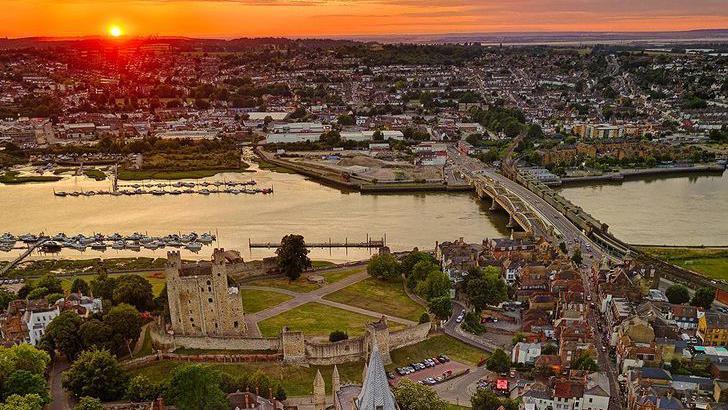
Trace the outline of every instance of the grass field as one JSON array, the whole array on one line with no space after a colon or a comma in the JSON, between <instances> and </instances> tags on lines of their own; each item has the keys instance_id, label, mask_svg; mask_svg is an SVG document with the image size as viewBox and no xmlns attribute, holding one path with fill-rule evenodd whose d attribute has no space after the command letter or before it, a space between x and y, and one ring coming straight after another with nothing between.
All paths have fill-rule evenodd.
<instances>
[{"instance_id":1,"label":"grass field","mask_svg":"<svg viewBox=\"0 0 728 410\"><path fill-rule=\"evenodd\" d=\"M324 296L325 299L390 315L407 319L414 321L418 321L425 309L408 297L403 288L403 284L399 281L395 282L385 282L372 278L368 278L364 280L347 287L334 293Z\"/></svg>"},{"instance_id":2,"label":"grass field","mask_svg":"<svg viewBox=\"0 0 728 410\"><path fill-rule=\"evenodd\" d=\"M245 169L241 168L234 168L232 169L212 169L190 170L181 171L169 170L119 170L118 176L119 180L145 180L149 179L164 180L193 179L197 179L211 177L220 173L231 172L249 172Z\"/></svg>"},{"instance_id":3,"label":"grass field","mask_svg":"<svg viewBox=\"0 0 728 410\"><path fill-rule=\"evenodd\" d=\"M304 275L295 281L290 281L284 277L267 278L259 279L244 283L246 285L270 287L283 289L300 293L306 293L319 288L319 285L309 282ZM327 283L333 283L343 279L348 276L361 271L366 268L356 268L317 273L324 277ZM317 262L327 264L329 262Z\"/></svg>"},{"instance_id":4,"label":"grass field","mask_svg":"<svg viewBox=\"0 0 728 410\"><path fill-rule=\"evenodd\" d=\"M260 329L263 336L272 337L278 335L284 326L288 326L293 330L303 331L307 336L328 336L333 330L342 330L347 332L350 337L363 334L365 324L377 320L372 317L313 302L303 305L258 323Z\"/></svg>"},{"instance_id":5,"label":"grass field","mask_svg":"<svg viewBox=\"0 0 728 410\"><path fill-rule=\"evenodd\" d=\"M21 184L25 183L48 182L53 182L58 181L63 178L59 176L31 175L32 176L19 176L19 172L15 171L8 171L3 174L0 174L0 183L7 184Z\"/></svg>"},{"instance_id":6,"label":"grass field","mask_svg":"<svg viewBox=\"0 0 728 410\"><path fill-rule=\"evenodd\" d=\"M150 333L148 327L143 336L143 344L141 348L138 353L132 356L134 357L143 357L149 355L153 353L152 341Z\"/></svg>"},{"instance_id":7,"label":"grass field","mask_svg":"<svg viewBox=\"0 0 728 410\"><path fill-rule=\"evenodd\" d=\"M266 291L243 289L241 292L243 301L243 305L245 313L255 313L277 305L293 298L292 296L272 291Z\"/></svg>"},{"instance_id":8,"label":"grass field","mask_svg":"<svg viewBox=\"0 0 728 410\"><path fill-rule=\"evenodd\" d=\"M708 248L642 248L640 249L651 255L673 264L704 275L713 279L717 279L728 280L728 249Z\"/></svg>"},{"instance_id":9,"label":"grass field","mask_svg":"<svg viewBox=\"0 0 728 410\"><path fill-rule=\"evenodd\" d=\"M249 363L221 364L213 364L205 365L227 373L238 376L244 373L252 373L259 370L275 380L280 380L289 396L296 396L311 395L313 391L313 382L317 370L320 370L325 381L327 393L331 393L331 375L333 371L333 366L313 366L307 367L288 365L278 362L253 362ZM182 362L162 361L145 367L129 371L130 375L142 374L157 382L168 380L172 372L176 367L186 365ZM338 366L342 383L348 381L360 383L362 378L363 362L342 364Z\"/></svg>"},{"instance_id":10,"label":"grass field","mask_svg":"<svg viewBox=\"0 0 728 410\"><path fill-rule=\"evenodd\" d=\"M445 354L453 360L469 365L473 366L477 365L481 358L488 356L488 353L475 348L447 335L438 335L416 344L398 349L391 352L392 364L388 365L387 369L403 366L416 361L420 361L425 358L433 357L441 354Z\"/></svg>"},{"instance_id":11,"label":"grass field","mask_svg":"<svg viewBox=\"0 0 728 410\"><path fill-rule=\"evenodd\" d=\"M83 171L84 175L97 181L102 181L106 179L107 177L105 173L97 169L87 169Z\"/></svg>"}]
</instances>

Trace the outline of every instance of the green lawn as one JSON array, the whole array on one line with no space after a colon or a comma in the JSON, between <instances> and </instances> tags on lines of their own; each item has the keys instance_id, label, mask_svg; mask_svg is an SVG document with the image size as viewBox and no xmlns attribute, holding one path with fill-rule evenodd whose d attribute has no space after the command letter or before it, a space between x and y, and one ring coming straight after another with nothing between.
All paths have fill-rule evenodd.
<instances>
[{"instance_id":1,"label":"green lawn","mask_svg":"<svg viewBox=\"0 0 728 410\"><path fill-rule=\"evenodd\" d=\"M250 172L243 168L234 168L230 169L212 169L190 170L177 171L173 170L119 170L118 177L119 180L145 180L149 179L162 180L196 179L211 177L221 173Z\"/></svg>"},{"instance_id":2,"label":"green lawn","mask_svg":"<svg viewBox=\"0 0 728 410\"><path fill-rule=\"evenodd\" d=\"M213 364L205 365L227 373L238 376L244 373L252 373L259 370L273 379L281 381L286 391L288 396L298 396L311 395L313 391L313 382L317 370L320 370L325 381L327 393L331 393L331 376L334 366L313 366L307 367L288 365L278 362L253 362L249 363L221 364ZM130 370L129 375L135 375L142 374L156 382L162 382L169 379L171 373L175 368L187 364L182 362L162 361L142 368ZM338 366L342 383L349 382L361 383L363 367L363 362L342 364Z\"/></svg>"},{"instance_id":3,"label":"green lawn","mask_svg":"<svg viewBox=\"0 0 728 410\"><path fill-rule=\"evenodd\" d=\"M368 278L360 282L356 283L334 293L324 296L325 299L378 312L396 317L400 317L414 321L418 321L425 309L408 297L403 288L403 284L399 281L395 282L388 282L382 281L372 278Z\"/></svg>"},{"instance_id":4,"label":"green lawn","mask_svg":"<svg viewBox=\"0 0 728 410\"><path fill-rule=\"evenodd\" d=\"M264 291L258 290L242 289L241 292L243 300L243 308L246 313L255 313L277 305L293 298L292 296L272 291Z\"/></svg>"},{"instance_id":5,"label":"green lawn","mask_svg":"<svg viewBox=\"0 0 728 410\"><path fill-rule=\"evenodd\" d=\"M329 261L317 260L313 260L312 262L311 260L312 267L315 269L321 269L334 267L337 265L334 263Z\"/></svg>"},{"instance_id":6,"label":"green lawn","mask_svg":"<svg viewBox=\"0 0 728 410\"><path fill-rule=\"evenodd\" d=\"M102 259L98 258L77 260L61 259L48 259L25 262L11 270L7 275L9 277L35 277L44 275L52 272L57 274L66 273L71 273L90 274L102 267L109 271L133 270L144 269L155 270L164 269L166 259L162 258L138 257L134 258L116 258Z\"/></svg>"},{"instance_id":7,"label":"green lawn","mask_svg":"<svg viewBox=\"0 0 728 410\"><path fill-rule=\"evenodd\" d=\"M148 327L143 336L143 343L142 347L137 354L132 357L142 357L153 354L152 340Z\"/></svg>"},{"instance_id":8,"label":"green lawn","mask_svg":"<svg viewBox=\"0 0 728 410\"><path fill-rule=\"evenodd\" d=\"M464 343L452 337L445 335L438 335L416 344L398 349L391 352L392 364L387 366L388 369L403 366L416 361L420 361L425 358L433 357L441 354L445 354L453 360L469 365L473 366L477 365L481 358L489 356L488 353Z\"/></svg>"},{"instance_id":9,"label":"green lawn","mask_svg":"<svg viewBox=\"0 0 728 410\"><path fill-rule=\"evenodd\" d=\"M93 168L91 169L87 169L83 171L84 175L97 181L102 181L106 179L106 174L100 170Z\"/></svg>"},{"instance_id":10,"label":"green lawn","mask_svg":"<svg viewBox=\"0 0 728 410\"><path fill-rule=\"evenodd\" d=\"M21 184L25 183L46 182L53 182L58 181L62 179L62 177L58 176L32 175L28 176L19 176L19 172L15 171L8 171L0 175L0 183L9 184Z\"/></svg>"},{"instance_id":11,"label":"green lawn","mask_svg":"<svg viewBox=\"0 0 728 410\"><path fill-rule=\"evenodd\" d=\"M350 337L363 334L365 324L376 320L376 318L313 302L303 305L258 323L260 329L263 336L272 337L278 335L284 326L288 326L293 330L299 330L310 336L328 336L333 330L342 330L347 332Z\"/></svg>"},{"instance_id":12,"label":"green lawn","mask_svg":"<svg viewBox=\"0 0 728 410\"><path fill-rule=\"evenodd\" d=\"M325 278L327 283L334 283L339 281L353 274L361 272L367 269L365 267L358 268L348 269L342 270L338 270L320 273Z\"/></svg>"},{"instance_id":13,"label":"green lawn","mask_svg":"<svg viewBox=\"0 0 728 410\"><path fill-rule=\"evenodd\" d=\"M305 278L301 277L295 281L289 281L287 278L281 277L271 278L259 279L244 283L243 285L257 286L278 288L288 290L295 292L304 293L317 289L319 286L313 283L308 282Z\"/></svg>"},{"instance_id":14,"label":"green lawn","mask_svg":"<svg viewBox=\"0 0 728 410\"><path fill-rule=\"evenodd\" d=\"M717 279L728 280L728 249L706 248L642 248L642 250L651 255L676 265L704 275L713 279Z\"/></svg>"}]
</instances>

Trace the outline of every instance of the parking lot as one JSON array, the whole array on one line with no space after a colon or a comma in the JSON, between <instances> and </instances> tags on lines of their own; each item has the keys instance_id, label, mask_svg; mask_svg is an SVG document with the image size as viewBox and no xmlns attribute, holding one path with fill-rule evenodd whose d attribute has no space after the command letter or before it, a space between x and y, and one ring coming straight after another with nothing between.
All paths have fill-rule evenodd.
<instances>
[{"instance_id":1,"label":"parking lot","mask_svg":"<svg viewBox=\"0 0 728 410\"><path fill-rule=\"evenodd\" d=\"M469 368L469 366L455 361L450 360L445 363L441 363L438 361L434 366L415 371L409 374L401 375L395 370L391 372L390 376L395 376L390 380L394 385L400 378L407 378L416 382L423 382L423 384L435 384L439 381L435 380L438 378L442 379L443 374L455 374ZM429 383L426 380L430 379Z\"/></svg>"}]
</instances>

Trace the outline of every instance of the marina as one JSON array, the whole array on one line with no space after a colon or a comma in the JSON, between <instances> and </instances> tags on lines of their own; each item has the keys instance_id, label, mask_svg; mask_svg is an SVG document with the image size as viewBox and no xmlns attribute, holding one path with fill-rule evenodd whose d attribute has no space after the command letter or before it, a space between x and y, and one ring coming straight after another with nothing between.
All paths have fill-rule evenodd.
<instances>
[{"instance_id":1,"label":"marina","mask_svg":"<svg viewBox=\"0 0 728 410\"><path fill-rule=\"evenodd\" d=\"M377 249L386 246L386 234L384 237L378 240L373 239L367 236L366 242L349 242L347 237L344 242L339 242L333 241L329 238L328 242L306 242L306 246L310 248L370 248ZM248 244L249 248L280 248L280 242L253 242L249 239Z\"/></svg>"},{"instance_id":2,"label":"marina","mask_svg":"<svg viewBox=\"0 0 728 410\"><path fill-rule=\"evenodd\" d=\"M212 244L216 239L216 235L208 233L198 234L194 232L183 234L170 234L163 236L153 236L136 232L130 235L122 235L118 233L107 235L98 233L91 235L78 234L70 236L62 232L52 236L44 234L31 234L15 235L6 232L0 235L0 251L8 252L14 250L25 250L20 258L25 258L35 250L44 253L57 253L65 249L72 249L78 251L84 251L89 249L102 252L108 249L138 251L142 249L155 250L167 247L182 248L192 252L199 252L204 246Z\"/></svg>"},{"instance_id":3,"label":"marina","mask_svg":"<svg viewBox=\"0 0 728 410\"><path fill-rule=\"evenodd\" d=\"M52 191L56 197L74 197L103 195L116 196L153 195L157 196L172 195L184 195L195 194L199 195L222 194L231 194L235 195L244 194L273 194L273 188L258 188L256 181L214 181L192 182L158 183L116 185L116 179L111 190Z\"/></svg>"}]
</instances>

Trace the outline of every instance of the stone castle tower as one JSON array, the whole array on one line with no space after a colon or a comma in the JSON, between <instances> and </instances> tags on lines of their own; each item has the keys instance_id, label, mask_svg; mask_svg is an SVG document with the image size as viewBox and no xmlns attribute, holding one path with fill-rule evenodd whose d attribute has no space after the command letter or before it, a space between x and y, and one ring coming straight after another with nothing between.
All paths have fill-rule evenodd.
<instances>
[{"instance_id":1,"label":"stone castle tower","mask_svg":"<svg viewBox=\"0 0 728 410\"><path fill-rule=\"evenodd\" d=\"M168 300L171 319L171 325L175 335L194 336L240 336L246 333L242 300L239 289L228 285L228 265L224 250L215 248L211 262L182 263L179 251L168 252L166 270Z\"/></svg>"}]
</instances>

